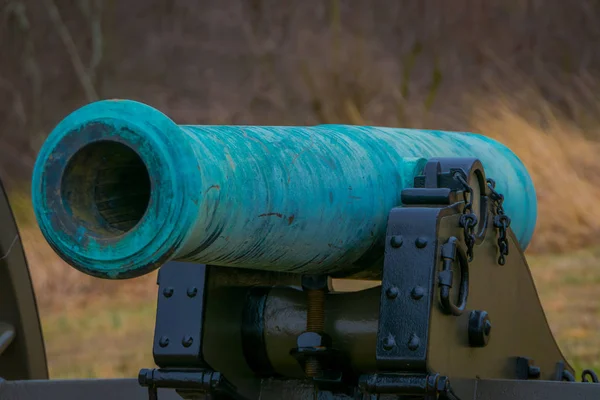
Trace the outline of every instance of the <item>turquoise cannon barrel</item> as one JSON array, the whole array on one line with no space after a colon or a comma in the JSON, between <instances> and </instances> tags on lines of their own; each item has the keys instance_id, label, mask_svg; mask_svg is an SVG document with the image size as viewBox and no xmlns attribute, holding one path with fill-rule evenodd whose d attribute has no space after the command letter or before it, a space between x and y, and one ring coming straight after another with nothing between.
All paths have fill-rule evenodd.
<instances>
[{"instance_id":1,"label":"turquoise cannon barrel","mask_svg":"<svg viewBox=\"0 0 600 400\"><path fill-rule=\"evenodd\" d=\"M529 175L521 161L506 146L480 135L453 132L333 125L305 127L229 126L194 126L178 125L158 110L138 102L123 100L105 100L84 106L63 119L49 136L41 149L34 168L32 193L34 209L41 231L54 250L70 265L90 275L112 279L132 278L150 272L168 260L174 260L275 271L341 276L381 266L387 218L391 208L401 205L401 190L413 186L413 178L420 173L427 159L433 157L476 157L480 159L488 176L496 180L498 190L506 196L504 208L513 221L511 226L522 248L526 248L532 236L536 220L536 195Z\"/></svg>"}]
</instances>

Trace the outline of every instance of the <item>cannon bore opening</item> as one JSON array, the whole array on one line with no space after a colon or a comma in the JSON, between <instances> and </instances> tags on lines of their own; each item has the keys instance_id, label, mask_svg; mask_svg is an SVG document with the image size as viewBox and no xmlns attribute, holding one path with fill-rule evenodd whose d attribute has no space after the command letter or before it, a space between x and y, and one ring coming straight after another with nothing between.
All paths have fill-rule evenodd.
<instances>
[{"instance_id":1,"label":"cannon bore opening","mask_svg":"<svg viewBox=\"0 0 600 400\"><path fill-rule=\"evenodd\" d=\"M149 173L143 161L133 149L121 143L110 141L101 141L87 145L73 155L66 166L61 181L61 197L66 210L76 219L73 223L83 225L89 231L99 237L112 237L121 235L133 229L144 215L150 201L151 185Z\"/></svg>"}]
</instances>

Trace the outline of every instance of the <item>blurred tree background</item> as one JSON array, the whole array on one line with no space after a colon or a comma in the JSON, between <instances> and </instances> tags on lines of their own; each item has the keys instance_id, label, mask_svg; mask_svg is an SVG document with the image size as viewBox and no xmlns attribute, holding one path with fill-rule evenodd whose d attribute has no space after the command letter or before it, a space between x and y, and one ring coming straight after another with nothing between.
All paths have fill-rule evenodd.
<instances>
[{"instance_id":1,"label":"blurred tree background","mask_svg":"<svg viewBox=\"0 0 600 400\"><path fill-rule=\"evenodd\" d=\"M535 279L558 303L545 303L557 316L553 326L562 336L575 322L557 317L571 312L560 300L569 296L569 283L556 276L568 274L581 278L574 291L594 296L600 293L600 277L595 250L600 230L600 91L600 0L512 0L485 2L481 0L289 0L2 0L0 30L0 176L9 188L26 247L48 332L74 332L67 304L88 304L101 295L126 292L142 298L153 295L152 277L130 283L96 282L64 266L45 245L32 219L29 200L29 179L37 151L55 124L76 108L97 99L124 98L142 101L160 109L180 124L298 124L345 123L479 132L497 139L513 149L529 168L536 184L541 214L529 255L543 265ZM578 314L576 338L586 340L591 329L600 329L598 307ZM70 358L54 370L58 376L81 373L81 365ZM120 375L130 373L129 367L110 366L88 374ZM112 313L105 318L110 331L121 329L115 318ZM148 322L151 330L152 312L146 312ZM58 344L48 352L60 353ZM575 355L580 347L570 347Z\"/></svg>"}]
</instances>

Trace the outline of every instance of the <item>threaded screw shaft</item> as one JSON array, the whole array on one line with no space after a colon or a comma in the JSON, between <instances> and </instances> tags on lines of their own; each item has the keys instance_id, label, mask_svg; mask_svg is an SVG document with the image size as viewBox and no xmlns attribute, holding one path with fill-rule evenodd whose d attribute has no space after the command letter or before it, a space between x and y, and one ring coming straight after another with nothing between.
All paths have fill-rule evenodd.
<instances>
[{"instance_id":1,"label":"threaded screw shaft","mask_svg":"<svg viewBox=\"0 0 600 400\"><path fill-rule=\"evenodd\" d=\"M324 330L324 324L325 314L324 310L325 296L325 290L307 290L307 332L315 332L322 333ZM317 357L307 357L305 365L305 374L310 377L315 377L319 375L321 371L321 366Z\"/></svg>"}]
</instances>

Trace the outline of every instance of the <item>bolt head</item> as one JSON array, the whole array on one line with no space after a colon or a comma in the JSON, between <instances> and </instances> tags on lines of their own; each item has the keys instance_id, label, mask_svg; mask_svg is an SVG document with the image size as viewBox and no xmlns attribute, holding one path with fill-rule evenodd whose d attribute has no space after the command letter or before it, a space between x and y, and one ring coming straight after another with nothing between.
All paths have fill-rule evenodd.
<instances>
[{"instance_id":1,"label":"bolt head","mask_svg":"<svg viewBox=\"0 0 600 400\"><path fill-rule=\"evenodd\" d=\"M413 334L410 339L407 345L407 346L409 349L409 350L413 351L417 350L420 346L420 338L415 334Z\"/></svg>"},{"instance_id":2,"label":"bolt head","mask_svg":"<svg viewBox=\"0 0 600 400\"><path fill-rule=\"evenodd\" d=\"M399 292L399 290L397 287L393 286L391 287L389 287L386 291L386 296L390 299L394 299L398 296Z\"/></svg>"},{"instance_id":3,"label":"bolt head","mask_svg":"<svg viewBox=\"0 0 600 400\"><path fill-rule=\"evenodd\" d=\"M192 298L195 297L198 292L198 289L195 287L191 287L187 289L187 293L188 297Z\"/></svg>"},{"instance_id":4,"label":"bolt head","mask_svg":"<svg viewBox=\"0 0 600 400\"><path fill-rule=\"evenodd\" d=\"M163 294L166 298L170 298L173 295L174 291L175 290L171 287L167 287L163 289Z\"/></svg>"},{"instance_id":5,"label":"bolt head","mask_svg":"<svg viewBox=\"0 0 600 400\"><path fill-rule=\"evenodd\" d=\"M489 336L491 332L492 324L491 326L491 321L488 319L487 319L484 324L484 334L487 336Z\"/></svg>"},{"instance_id":6,"label":"bolt head","mask_svg":"<svg viewBox=\"0 0 600 400\"><path fill-rule=\"evenodd\" d=\"M491 334L492 324L489 316L486 311L476 310L470 312L468 326L469 344L473 347L483 347L487 345Z\"/></svg>"},{"instance_id":7,"label":"bolt head","mask_svg":"<svg viewBox=\"0 0 600 400\"><path fill-rule=\"evenodd\" d=\"M191 336L187 335L183 337L182 341L182 345L187 348L188 347L190 347L193 343L193 339Z\"/></svg>"},{"instance_id":8,"label":"bolt head","mask_svg":"<svg viewBox=\"0 0 600 400\"><path fill-rule=\"evenodd\" d=\"M416 247L420 249L424 248L427 246L428 242L427 238L423 237L418 237L415 242Z\"/></svg>"},{"instance_id":9,"label":"bolt head","mask_svg":"<svg viewBox=\"0 0 600 400\"><path fill-rule=\"evenodd\" d=\"M389 335L383 339L383 348L388 351L392 350L395 346L396 345L394 337L391 334Z\"/></svg>"},{"instance_id":10,"label":"bolt head","mask_svg":"<svg viewBox=\"0 0 600 400\"><path fill-rule=\"evenodd\" d=\"M149 384L149 383L152 379L152 370L148 369L141 369L138 375L138 382L141 386L145 386Z\"/></svg>"},{"instance_id":11,"label":"bolt head","mask_svg":"<svg viewBox=\"0 0 600 400\"><path fill-rule=\"evenodd\" d=\"M530 365L528 369L528 376L531 378L539 378L541 374L541 368L533 365Z\"/></svg>"},{"instance_id":12,"label":"bolt head","mask_svg":"<svg viewBox=\"0 0 600 400\"><path fill-rule=\"evenodd\" d=\"M402 236L398 235L392 236L390 243L393 248L399 248L401 247L403 243L403 239Z\"/></svg>"},{"instance_id":13,"label":"bolt head","mask_svg":"<svg viewBox=\"0 0 600 400\"><path fill-rule=\"evenodd\" d=\"M159 340L159 346L163 348L168 346L169 344L169 338L166 336L162 336Z\"/></svg>"},{"instance_id":14,"label":"bolt head","mask_svg":"<svg viewBox=\"0 0 600 400\"><path fill-rule=\"evenodd\" d=\"M417 286L413 288L411 292L411 296L414 300L418 300L422 298L425 294L425 290L424 288L420 286Z\"/></svg>"}]
</instances>

